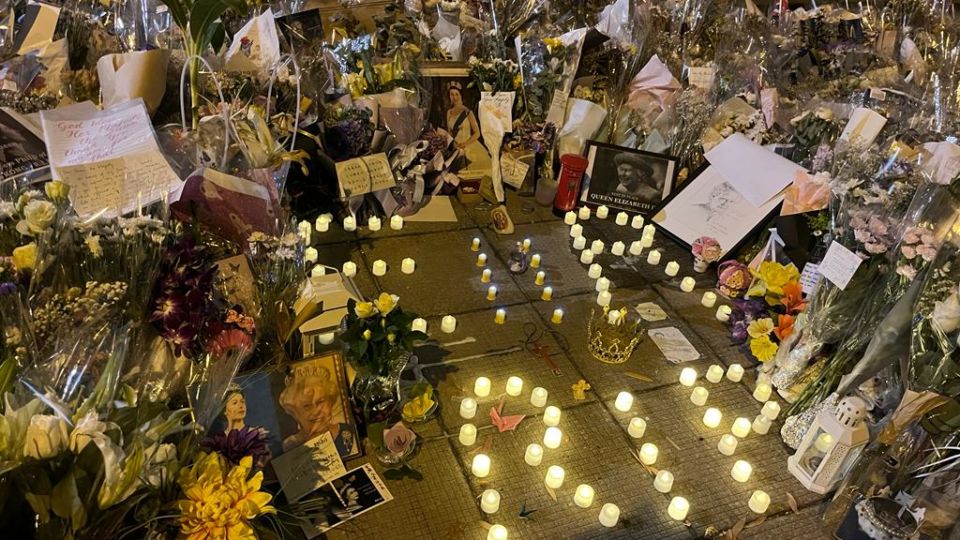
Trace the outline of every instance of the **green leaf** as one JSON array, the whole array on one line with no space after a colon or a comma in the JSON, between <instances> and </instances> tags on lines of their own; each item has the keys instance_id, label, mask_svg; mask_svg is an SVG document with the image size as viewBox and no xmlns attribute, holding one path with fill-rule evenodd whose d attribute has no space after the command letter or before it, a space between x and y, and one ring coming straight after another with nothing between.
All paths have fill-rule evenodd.
<instances>
[{"instance_id":1,"label":"green leaf","mask_svg":"<svg viewBox=\"0 0 960 540\"><path fill-rule=\"evenodd\" d=\"M385 423L380 422L368 425L367 436L370 442L377 448L383 448L384 444L384 438Z\"/></svg>"},{"instance_id":2,"label":"green leaf","mask_svg":"<svg viewBox=\"0 0 960 540\"><path fill-rule=\"evenodd\" d=\"M214 31L210 41L211 48L213 49L215 53L219 52L224 43L226 38L226 34L224 26L221 24L217 24L214 29Z\"/></svg>"},{"instance_id":3,"label":"green leaf","mask_svg":"<svg viewBox=\"0 0 960 540\"><path fill-rule=\"evenodd\" d=\"M212 38L216 22L228 8L227 4L221 0L195 0L190 11L189 26L189 31L195 47L196 52L201 53L205 51L207 45L209 45Z\"/></svg>"}]
</instances>

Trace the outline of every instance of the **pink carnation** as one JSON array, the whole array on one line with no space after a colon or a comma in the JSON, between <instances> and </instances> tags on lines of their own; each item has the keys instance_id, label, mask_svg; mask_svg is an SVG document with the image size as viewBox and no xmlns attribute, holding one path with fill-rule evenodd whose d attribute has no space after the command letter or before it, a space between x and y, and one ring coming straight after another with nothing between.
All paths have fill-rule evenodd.
<instances>
[{"instance_id":1,"label":"pink carnation","mask_svg":"<svg viewBox=\"0 0 960 540\"><path fill-rule=\"evenodd\" d=\"M917 247L916 252L922 257L924 261L928 262L932 261L936 254L937 250L931 245L921 245Z\"/></svg>"},{"instance_id":2,"label":"pink carnation","mask_svg":"<svg viewBox=\"0 0 960 540\"><path fill-rule=\"evenodd\" d=\"M901 245L901 252L908 260L912 260L917 256L917 252L915 248L911 246L905 245Z\"/></svg>"},{"instance_id":3,"label":"pink carnation","mask_svg":"<svg viewBox=\"0 0 960 540\"><path fill-rule=\"evenodd\" d=\"M865 243L864 247L868 253L875 254L881 254L887 251L887 246L879 243Z\"/></svg>"},{"instance_id":4,"label":"pink carnation","mask_svg":"<svg viewBox=\"0 0 960 540\"><path fill-rule=\"evenodd\" d=\"M898 275L900 275L910 280L915 279L917 272L915 268L909 265L902 265L897 267L896 271Z\"/></svg>"}]
</instances>

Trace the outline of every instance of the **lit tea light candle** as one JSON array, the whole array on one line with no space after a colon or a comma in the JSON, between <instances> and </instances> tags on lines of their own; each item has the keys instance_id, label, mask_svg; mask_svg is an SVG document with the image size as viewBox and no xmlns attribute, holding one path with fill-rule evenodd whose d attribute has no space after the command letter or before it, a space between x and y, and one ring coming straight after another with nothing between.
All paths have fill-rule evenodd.
<instances>
[{"instance_id":1,"label":"lit tea light candle","mask_svg":"<svg viewBox=\"0 0 960 540\"><path fill-rule=\"evenodd\" d=\"M373 232L380 231L382 224L379 218L375 216L371 216L368 221L368 229Z\"/></svg>"},{"instance_id":2,"label":"lit tea light candle","mask_svg":"<svg viewBox=\"0 0 960 540\"><path fill-rule=\"evenodd\" d=\"M671 261L666 264L665 269L665 274L669 276L673 277L677 275L679 271L679 264L675 261Z\"/></svg>"},{"instance_id":3,"label":"lit tea light candle","mask_svg":"<svg viewBox=\"0 0 960 540\"><path fill-rule=\"evenodd\" d=\"M629 219L629 215L625 212L619 212L615 218L616 225L620 226L624 226L628 223Z\"/></svg>"},{"instance_id":4,"label":"lit tea light candle","mask_svg":"<svg viewBox=\"0 0 960 540\"><path fill-rule=\"evenodd\" d=\"M495 315L495 324L504 324L506 316L506 310L502 308L496 310Z\"/></svg>"},{"instance_id":5,"label":"lit tea light candle","mask_svg":"<svg viewBox=\"0 0 960 540\"><path fill-rule=\"evenodd\" d=\"M576 489L573 500L578 507L584 508L588 508L594 503L595 491L591 486L584 484L580 484ZM598 212L598 218L599 216L599 210Z\"/></svg>"},{"instance_id":6,"label":"lit tea light candle","mask_svg":"<svg viewBox=\"0 0 960 540\"><path fill-rule=\"evenodd\" d=\"M498 290L496 286L490 286L487 291L487 295L486 297L488 301L493 301L495 300L497 296Z\"/></svg>"},{"instance_id":7,"label":"lit tea light candle","mask_svg":"<svg viewBox=\"0 0 960 540\"><path fill-rule=\"evenodd\" d=\"M656 227L652 224L647 224L643 229L643 233L642 233L644 237L654 237L654 236L656 232Z\"/></svg>"},{"instance_id":8,"label":"lit tea light candle","mask_svg":"<svg viewBox=\"0 0 960 540\"><path fill-rule=\"evenodd\" d=\"M705 405L709 395L709 391L705 388L701 386L697 386L699 387L694 388L691 394L690 401L699 407Z\"/></svg>"},{"instance_id":9,"label":"lit tea light candle","mask_svg":"<svg viewBox=\"0 0 960 540\"><path fill-rule=\"evenodd\" d=\"M748 436L750 432L751 428L751 423L749 419L744 417L738 417L734 422L731 429L731 433L737 437L742 439Z\"/></svg>"},{"instance_id":10,"label":"lit tea light candle","mask_svg":"<svg viewBox=\"0 0 960 540\"><path fill-rule=\"evenodd\" d=\"M496 513L500 507L501 496L495 489L486 489L481 496L481 510L488 514Z\"/></svg>"},{"instance_id":11,"label":"lit tea light candle","mask_svg":"<svg viewBox=\"0 0 960 540\"><path fill-rule=\"evenodd\" d=\"M343 225L344 231L351 232L356 231L357 225L356 218L352 216L348 216L344 218Z\"/></svg>"},{"instance_id":12,"label":"lit tea light candle","mask_svg":"<svg viewBox=\"0 0 960 540\"><path fill-rule=\"evenodd\" d=\"M600 307L605 307L610 305L612 298L612 296L609 291L603 291L598 294L597 303Z\"/></svg>"},{"instance_id":13,"label":"lit tea light candle","mask_svg":"<svg viewBox=\"0 0 960 540\"><path fill-rule=\"evenodd\" d=\"M558 426L561 418L562 412L558 407L554 406L549 406L544 410L543 421L546 426L550 427L554 427Z\"/></svg>"},{"instance_id":14,"label":"lit tea light candle","mask_svg":"<svg viewBox=\"0 0 960 540\"><path fill-rule=\"evenodd\" d=\"M315 265L311 271L311 277L317 278L318 277L322 277L326 275L326 270L324 266L320 265Z\"/></svg>"},{"instance_id":15,"label":"lit tea light candle","mask_svg":"<svg viewBox=\"0 0 960 540\"><path fill-rule=\"evenodd\" d=\"M508 533L507 529L503 525L496 524L490 527L486 540L508 540Z\"/></svg>"},{"instance_id":16,"label":"lit tea light candle","mask_svg":"<svg viewBox=\"0 0 960 540\"><path fill-rule=\"evenodd\" d=\"M643 464L648 465L653 465L657 460L659 451L656 445L651 443L646 443L641 446L640 453L640 459Z\"/></svg>"},{"instance_id":17,"label":"lit tea light candle","mask_svg":"<svg viewBox=\"0 0 960 540\"><path fill-rule=\"evenodd\" d=\"M491 461L489 457L485 454L478 454L473 457L471 470L474 476L480 478L484 478L488 476L490 471Z\"/></svg>"},{"instance_id":18,"label":"lit tea light candle","mask_svg":"<svg viewBox=\"0 0 960 540\"><path fill-rule=\"evenodd\" d=\"M716 313L716 319L722 322L728 322L733 309L727 305L721 305L718 309Z\"/></svg>"},{"instance_id":19,"label":"lit tea light candle","mask_svg":"<svg viewBox=\"0 0 960 540\"><path fill-rule=\"evenodd\" d=\"M535 284L538 285L543 285L545 282L545 272L543 271L539 271L535 276Z\"/></svg>"},{"instance_id":20,"label":"lit tea light candle","mask_svg":"<svg viewBox=\"0 0 960 540\"><path fill-rule=\"evenodd\" d=\"M689 368L683 368L680 374L679 381L683 386L691 387L695 384L698 377L696 370L688 367Z\"/></svg>"},{"instance_id":21,"label":"lit tea light candle","mask_svg":"<svg viewBox=\"0 0 960 540\"><path fill-rule=\"evenodd\" d=\"M764 435L768 433L771 427L771 420L763 415L761 414L756 417L753 422L751 427L753 431L761 435Z\"/></svg>"},{"instance_id":22,"label":"lit tea light candle","mask_svg":"<svg viewBox=\"0 0 960 540\"><path fill-rule=\"evenodd\" d=\"M581 207L578 211L578 218L584 221L589 220L591 215L591 211L589 207Z\"/></svg>"},{"instance_id":23,"label":"lit tea light candle","mask_svg":"<svg viewBox=\"0 0 960 540\"><path fill-rule=\"evenodd\" d=\"M741 364L736 363L729 366L726 375L727 379L734 383L740 382L744 374L744 369Z\"/></svg>"},{"instance_id":24,"label":"lit tea light candle","mask_svg":"<svg viewBox=\"0 0 960 540\"><path fill-rule=\"evenodd\" d=\"M643 248L641 241L632 241L629 247L629 253L634 256L638 256L642 254ZM649 260L649 255L648 258Z\"/></svg>"},{"instance_id":25,"label":"lit tea light candle","mask_svg":"<svg viewBox=\"0 0 960 540\"><path fill-rule=\"evenodd\" d=\"M546 286L542 291L541 295L541 299L544 301L550 301L552 298L553 292L553 288L549 286Z\"/></svg>"},{"instance_id":26,"label":"lit tea light candle","mask_svg":"<svg viewBox=\"0 0 960 540\"><path fill-rule=\"evenodd\" d=\"M586 245L586 238L582 236L574 238L573 247L576 250L583 250Z\"/></svg>"},{"instance_id":27,"label":"lit tea light candle","mask_svg":"<svg viewBox=\"0 0 960 540\"><path fill-rule=\"evenodd\" d=\"M336 334L333 332L318 335L317 339L321 345L329 345L333 343L336 338Z\"/></svg>"},{"instance_id":28,"label":"lit tea light candle","mask_svg":"<svg viewBox=\"0 0 960 540\"><path fill-rule=\"evenodd\" d=\"M733 479L739 482L744 483L748 481L752 472L752 466L746 460L738 460L731 470L731 475Z\"/></svg>"},{"instance_id":29,"label":"lit tea light candle","mask_svg":"<svg viewBox=\"0 0 960 540\"><path fill-rule=\"evenodd\" d=\"M533 254L530 261L530 267L533 268L539 268L541 264L541 255L539 254Z\"/></svg>"},{"instance_id":30,"label":"lit tea light candle","mask_svg":"<svg viewBox=\"0 0 960 540\"><path fill-rule=\"evenodd\" d=\"M555 449L560 446L562 439L562 431L557 427L551 426L546 429L543 440L544 446L549 449Z\"/></svg>"},{"instance_id":31,"label":"lit tea light candle","mask_svg":"<svg viewBox=\"0 0 960 540\"><path fill-rule=\"evenodd\" d=\"M599 516L599 520L602 525L609 528L617 525L620 515L620 510L618 506L612 503L605 503L601 508Z\"/></svg>"},{"instance_id":32,"label":"lit tea light candle","mask_svg":"<svg viewBox=\"0 0 960 540\"><path fill-rule=\"evenodd\" d=\"M411 330L426 333L427 329L427 321L422 318L415 318L411 325Z\"/></svg>"},{"instance_id":33,"label":"lit tea light candle","mask_svg":"<svg viewBox=\"0 0 960 540\"><path fill-rule=\"evenodd\" d=\"M344 276L349 277L355 277L357 273L357 265L350 261L348 261L343 264L342 268L342 272Z\"/></svg>"},{"instance_id":34,"label":"lit tea light candle","mask_svg":"<svg viewBox=\"0 0 960 540\"><path fill-rule=\"evenodd\" d=\"M460 408L460 416L465 419L471 419L475 417L477 409L477 403L475 399L471 398L465 398L461 401Z\"/></svg>"},{"instance_id":35,"label":"lit tea light candle","mask_svg":"<svg viewBox=\"0 0 960 540\"><path fill-rule=\"evenodd\" d=\"M633 438L642 438L645 432L647 425L644 419L637 417L635 417L630 420L628 427L628 434Z\"/></svg>"},{"instance_id":36,"label":"lit tea light candle","mask_svg":"<svg viewBox=\"0 0 960 540\"><path fill-rule=\"evenodd\" d=\"M318 256L318 250L312 247L307 247L304 253L304 261L311 263L316 263Z\"/></svg>"},{"instance_id":37,"label":"lit tea light candle","mask_svg":"<svg viewBox=\"0 0 960 540\"><path fill-rule=\"evenodd\" d=\"M594 240L591 244L591 251L596 255L602 254L605 248L605 244L602 240Z\"/></svg>"},{"instance_id":38,"label":"lit tea light candle","mask_svg":"<svg viewBox=\"0 0 960 540\"><path fill-rule=\"evenodd\" d=\"M479 251L481 243L481 242L480 238L476 237L472 239L471 246L471 251L475 251L473 252Z\"/></svg>"},{"instance_id":39,"label":"lit tea light candle","mask_svg":"<svg viewBox=\"0 0 960 540\"><path fill-rule=\"evenodd\" d=\"M626 246L622 241L615 241L611 248L611 253L616 256L623 256Z\"/></svg>"},{"instance_id":40,"label":"lit tea light candle","mask_svg":"<svg viewBox=\"0 0 960 540\"><path fill-rule=\"evenodd\" d=\"M489 283L491 279L492 275L492 270L486 268L482 271L481 276L481 282L484 283Z\"/></svg>"},{"instance_id":41,"label":"lit tea light candle","mask_svg":"<svg viewBox=\"0 0 960 540\"><path fill-rule=\"evenodd\" d=\"M330 221L325 219L318 218L315 223L315 227L316 231L321 233L328 232L330 227ZM345 221L344 227L346 230L346 219Z\"/></svg>"},{"instance_id":42,"label":"lit tea light candle","mask_svg":"<svg viewBox=\"0 0 960 540\"><path fill-rule=\"evenodd\" d=\"M484 253L480 253L477 258L476 265L476 266L481 267L485 266L487 262L487 255Z\"/></svg>"},{"instance_id":43,"label":"lit tea light candle","mask_svg":"<svg viewBox=\"0 0 960 540\"><path fill-rule=\"evenodd\" d=\"M693 277L688 276L681 279L680 289L684 292L691 292L694 290L696 283Z\"/></svg>"},{"instance_id":44,"label":"lit tea light candle","mask_svg":"<svg viewBox=\"0 0 960 540\"><path fill-rule=\"evenodd\" d=\"M461 426L458 437L460 443L465 446L471 446L476 443L477 429L473 424L468 423Z\"/></svg>"},{"instance_id":45,"label":"lit tea light candle","mask_svg":"<svg viewBox=\"0 0 960 540\"><path fill-rule=\"evenodd\" d=\"M753 398L760 402L765 402L769 400L771 396L772 390L771 385L764 383L758 383L753 393Z\"/></svg>"},{"instance_id":46,"label":"lit tea light candle","mask_svg":"<svg viewBox=\"0 0 960 540\"><path fill-rule=\"evenodd\" d=\"M655 250L648 253L647 260L648 265L658 265L661 259L661 256L660 252Z\"/></svg>"},{"instance_id":47,"label":"lit tea light candle","mask_svg":"<svg viewBox=\"0 0 960 540\"><path fill-rule=\"evenodd\" d=\"M609 213L609 209L606 205L602 205L597 208L596 213L596 217L600 219L606 219Z\"/></svg>"},{"instance_id":48,"label":"lit tea light candle","mask_svg":"<svg viewBox=\"0 0 960 540\"><path fill-rule=\"evenodd\" d=\"M612 325L617 325L620 319L620 312L618 311L610 311L608 314L608 323Z\"/></svg>"},{"instance_id":49,"label":"lit tea light candle","mask_svg":"<svg viewBox=\"0 0 960 540\"><path fill-rule=\"evenodd\" d=\"M490 379L486 377L480 376L475 381L474 388L474 392L477 397L486 397L490 394L492 387L492 383Z\"/></svg>"},{"instance_id":50,"label":"lit tea light candle","mask_svg":"<svg viewBox=\"0 0 960 540\"><path fill-rule=\"evenodd\" d=\"M703 295L701 299L701 305L707 308L711 308L715 306L717 299L717 294L711 291L706 291Z\"/></svg>"},{"instance_id":51,"label":"lit tea light candle","mask_svg":"<svg viewBox=\"0 0 960 540\"><path fill-rule=\"evenodd\" d=\"M724 370L722 366L715 364L709 367L706 374L706 378L709 382L714 383L719 383L722 379L724 375Z\"/></svg>"},{"instance_id":52,"label":"lit tea light candle","mask_svg":"<svg viewBox=\"0 0 960 540\"><path fill-rule=\"evenodd\" d=\"M457 324L456 318L452 316L448 315L442 318L441 323L441 330L445 333L452 333L455 331Z\"/></svg>"},{"instance_id":53,"label":"lit tea light candle","mask_svg":"<svg viewBox=\"0 0 960 540\"><path fill-rule=\"evenodd\" d=\"M551 318L551 322L556 325L561 324L563 319L564 313L561 308L556 308L553 312Z\"/></svg>"},{"instance_id":54,"label":"lit tea light candle","mask_svg":"<svg viewBox=\"0 0 960 540\"><path fill-rule=\"evenodd\" d=\"M565 472L563 468L559 466L553 465L548 468L545 478L545 485L553 489L557 489L561 487L565 477Z\"/></svg>"},{"instance_id":55,"label":"lit tea light candle","mask_svg":"<svg viewBox=\"0 0 960 540\"><path fill-rule=\"evenodd\" d=\"M734 436L730 434L724 434L720 439L717 448L720 453L726 456L733 456L738 445L738 439Z\"/></svg>"},{"instance_id":56,"label":"lit tea light candle","mask_svg":"<svg viewBox=\"0 0 960 540\"><path fill-rule=\"evenodd\" d=\"M529 250L532 245L532 242L530 238L525 238L522 242L522 249L525 251Z\"/></svg>"},{"instance_id":57,"label":"lit tea light candle","mask_svg":"<svg viewBox=\"0 0 960 540\"><path fill-rule=\"evenodd\" d=\"M588 270L588 277L592 279L597 279L601 277L602 273L602 266L598 264L594 263L595 264L591 264Z\"/></svg>"},{"instance_id":58,"label":"lit tea light candle","mask_svg":"<svg viewBox=\"0 0 960 540\"><path fill-rule=\"evenodd\" d=\"M648 248L652 247L654 240L652 236L648 236L644 235L645 236L642 236L640 241L643 248Z\"/></svg>"},{"instance_id":59,"label":"lit tea light candle","mask_svg":"<svg viewBox=\"0 0 960 540\"><path fill-rule=\"evenodd\" d=\"M826 454L831 450L834 443L834 440L832 436L826 433L821 433L817 438L814 443L814 447L820 452Z\"/></svg>"},{"instance_id":60,"label":"lit tea light candle","mask_svg":"<svg viewBox=\"0 0 960 540\"><path fill-rule=\"evenodd\" d=\"M399 215L395 215L391 217L390 224L391 230L400 230L403 228L404 222L403 218Z\"/></svg>"},{"instance_id":61,"label":"lit tea light candle","mask_svg":"<svg viewBox=\"0 0 960 540\"><path fill-rule=\"evenodd\" d=\"M404 258L401 263L401 272L408 275L414 273L416 265L415 260L411 258Z\"/></svg>"},{"instance_id":62,"label":"lit tea light candle","mask_svg":"<svg viewBox=\"0 0 960 540\"><path fill-rule=\"evenodd\" d=\"M600 277L595 284L595 291L600 292L608 291L611 283L609 279L605 277Z\"/></svg>"},{"instance_id":63,"label":"lit tea light candle","mask_svg":"<svg viewBox=\"0 0 960 540\"><path fill-rule=\"evenodd\" d=\"M656 475L654 482L654 486L656 490L662 493L669 493L672 489L674 478L673 474L666 470L660 470Z\"/></svg>"},{"instance_id":64,"label":"lit tea light candle","mask_svg":"<svg viewBox=\"0 0 960 540\"><path fill-rule=\"evenodd\" d=\"M548 393L546 389L541 387L535 387L532 391L530 401L531 405L538 407L544 407L548 396Z\"/></svg>"},{"instance_id":65,"label":"lit tea light candle","mask_svg":"<svg viewBox=\"0 0 960 540\"><path fill-rule=\"evenodd\" d=\"M564 216L564 223L569 226L575 224L577 219L577 214L571 211L567 211Z\"/></svg>"},{"instance_id":66,"label":"lit tea light candle","mask_svg":"<svg viewBox=\"0 0 960 540\"><path fill-rule=\"evenodd\" d=\"M384 276L387 272L387 265L385 261L381 260L376 260L373 264L372 271L373 275L380 277Z\"/></svg>"},{"instance_id":67,"label":"lit tea light candle","mask_svg":"<svg viewBox=\"0 0 960 540\"><path fill-rule=\"evenodd\" d=\"M298 234L307 246L311 243L312 235L312 228L309 222L305 221L301 221L297 226L298 230Z\"/></svg>"},{"instance_id":68,"label":"lit tea light candle","mask_svg":"<svg viewBox=\"0 0 960 540\"><path fill-rule=\"evenodd\" d=\"M588 249L586 249L581 252L580 261L583 264L592 264L594 260L594 252Z\"/></svg>"},{"instance_id":69,"label":"lit tea light candle","mask_svg":"<svg viewBox=\"0 0 960 540\"><path fill-rule=\"evenodd\" d=\"M523 387L523 381L520 377L512 376L508 378L505 389L506 393L510 396L515 397L520 395L522 391Z\"/></svg>"},{"instance_id":70,"label":"lit tea light candle","mask_svg":"<svg viewBox=\"0 0 960 540\"><path fill-rule=\"evenodd\" d=\"M614 405L617 410L623 412L627 412L631 410L633 404L634 398L631 393L625 391L621 391L616 397Z\"/></svg>"},{"instance_id":71,"label":"lit tea light candle","mask_svg":"<svg viewBox=\"0 0 960 540\"><path fill-rule=\"evenodd\" d=\"M704 425L709 428L714 428L718 427L722 419L722 413L718 409L714 408L708 408L705 412L703 419Z\"/></svg>"},{"instance_id":72,"label":"lit tea light candle","mask_svg":"<svg viewBox=\"0 0 960 540\"><path fill-rule=\"evenodd\" d=\"M750 497L748 504L750 510L758 514L762 514L766 512L770 504L770 498L768 494L761 490L755 490Z\"/></svg>"},{"instance_id":73,"label":"lit tea light candle","mask_svg":"<svg viewBox=\"0 0 960 540\"><path fill-rule=\"evenodd\" d=\"M538 466L541 464L543 455L543 449L539 444L533 443L527 446L524 457L524 462L531 466Z\"/></svg>"},{"instance_id":74,"label":"lit tea light candle","mask_svg":"<svg viewBox=\"0 0 960 540\"><path fill-rule=\"evenodd\" d=\"M772 421L776 419L781 411L781 407L777 402L773 401L767 401L764 405L761 410L761 415L762 415Z\"/></svg>"},{"instance_id":75,"label":"lit tea light candle","mask_svg":"<svg viewBox=\"0 0 960 540\"><path fill-rule=\"evenodd\" d=\"M683 521L686 517L689 511L689 503L684 497L674 497L670 502L668 506L668 515L673 519L677 521Z\"/></svg>"},{"instance_id":76,"label":"lit tea light candle","mask_svg":"<svg viewBox=\"0 0 960 540\"><path fill-rule=\"evenodd\" d=\"M638 230L644 226L644 219L642 215L637 215L632 218L631 227Z\"/></svg>"},{"instance_id":77,"label":"lit tea light candle","mask_svg":"<svg viewBox=\"0 0 960 540\"><path fill-rule=\"evenodd\" d=\"M581 237L583 233L583 229L582 225L578 224L573 224L570 229L569 233L570 237L575 239Z\"/></svg>"}]
</instances>

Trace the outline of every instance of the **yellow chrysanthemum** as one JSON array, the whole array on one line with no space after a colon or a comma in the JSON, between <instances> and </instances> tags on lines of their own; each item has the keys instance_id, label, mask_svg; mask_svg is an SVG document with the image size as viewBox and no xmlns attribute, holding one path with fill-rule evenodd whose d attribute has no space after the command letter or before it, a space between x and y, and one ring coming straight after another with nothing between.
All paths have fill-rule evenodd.
<instances>
[{"instance_id":1,"label":"yellow chrysanthemum","mask_svg":"<svg viewBox=\"0 0 960 540\"><path fill-rule=\"evenodd\" d=\"M774 358L778 349L778 345L772 341L768 335L765 334L761 336L751 339L750 344L750 349L755 358L756 358L762 362L766 362Z\"/></svg>"},{"instance_id":2,"label":"yellow chrysanthemum","mask_svg":"<svg viewBox=\"0 0 960 540\"><path fill-rule=\"evenodd\" d=\"M748 325L747 330L748 335L752 338L759 338L762 336L766 336L771 332L772 332L775 326L771 318L764 318L760 319L757 319L753 321Z\"/></svg>"},{"instance_id":3,"label":"yellow chrysanthemum","mask_svg":"<svg viewBox=\"0 0 960 540\"><path fill-rule=\"evenodd\" d=\"M275 513L275 509L268 505L272 498L270 494L260 491L262 480L262 472L258 472L248 479L253 464L251 456L244 457L238 465L231 468L225 459L217 453L202 454L193 466L180 470L179 483L186 498L178 501L180 528L182 536L190 540L239 539L244 540L257 538L255 532L249 521L265 513Z\"/></svg>"}]
</instances>

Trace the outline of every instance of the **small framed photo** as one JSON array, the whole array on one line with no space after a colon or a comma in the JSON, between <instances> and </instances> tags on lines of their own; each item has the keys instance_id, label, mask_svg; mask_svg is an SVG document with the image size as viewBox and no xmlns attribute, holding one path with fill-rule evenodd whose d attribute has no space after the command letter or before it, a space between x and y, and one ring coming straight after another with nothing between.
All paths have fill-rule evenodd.
<instances>
[{"instance_id":1,"label":"small framed photo","mask_svg":"<svg viewBox=\"0 0 960 540\"><path fill-rule=\"evenodd\" d=\"M360 456L362 451L349 401L346 374L342 357L338 351L329 351L315 357L289 364L285 370L277 373L279 391L276 396L281 420L282 451L286 452L308 443L323 433L329 433L340 456L344 461Z\"/></svg>"},{"instance_id":2,"label":"small framed photo","mask_svg":"<svg viewBox=\"0 0 960 540\"><path fill-rule=\"evenodd\" d=\"M652 213L672 192L677 171L677 160L669 155L652 153L629 148L600 143L595 141L588 141L586 155L588 162L581 198L582 202L590 206L598 206L603 205L620 210L647 215Z\"/></svg>"},{"instance_id":3,"label":"small framed photo","mask_svg":"<svg viewBox=\"0 0 960 540\"><path fill-rule=\"evenodd\" d=\"M704 236L714 237L719 243L724 257L734 254L759 231L777 213L785 195L779 194L760 206L755 206L741 195L714 167L706 166L701 169L658 208L651 220L659 229L688 247L698 238Z\"/></svg>"},{"instance_id":4,"label":"small framed photo","mask_svg":"<svg viewBox=\"0 0 960 540\"><path fill-rule=\"evenodd\" d=\"M251 428L259 431L267 446L268 454L255 465L262 467L283 452L281 436L282 428L275 404L273 383L271 373L258 371L236 377L226 391L223 412L212 423L208 435L222 434L229 435L230 431Z\"/></svg>"}]
</instances>

